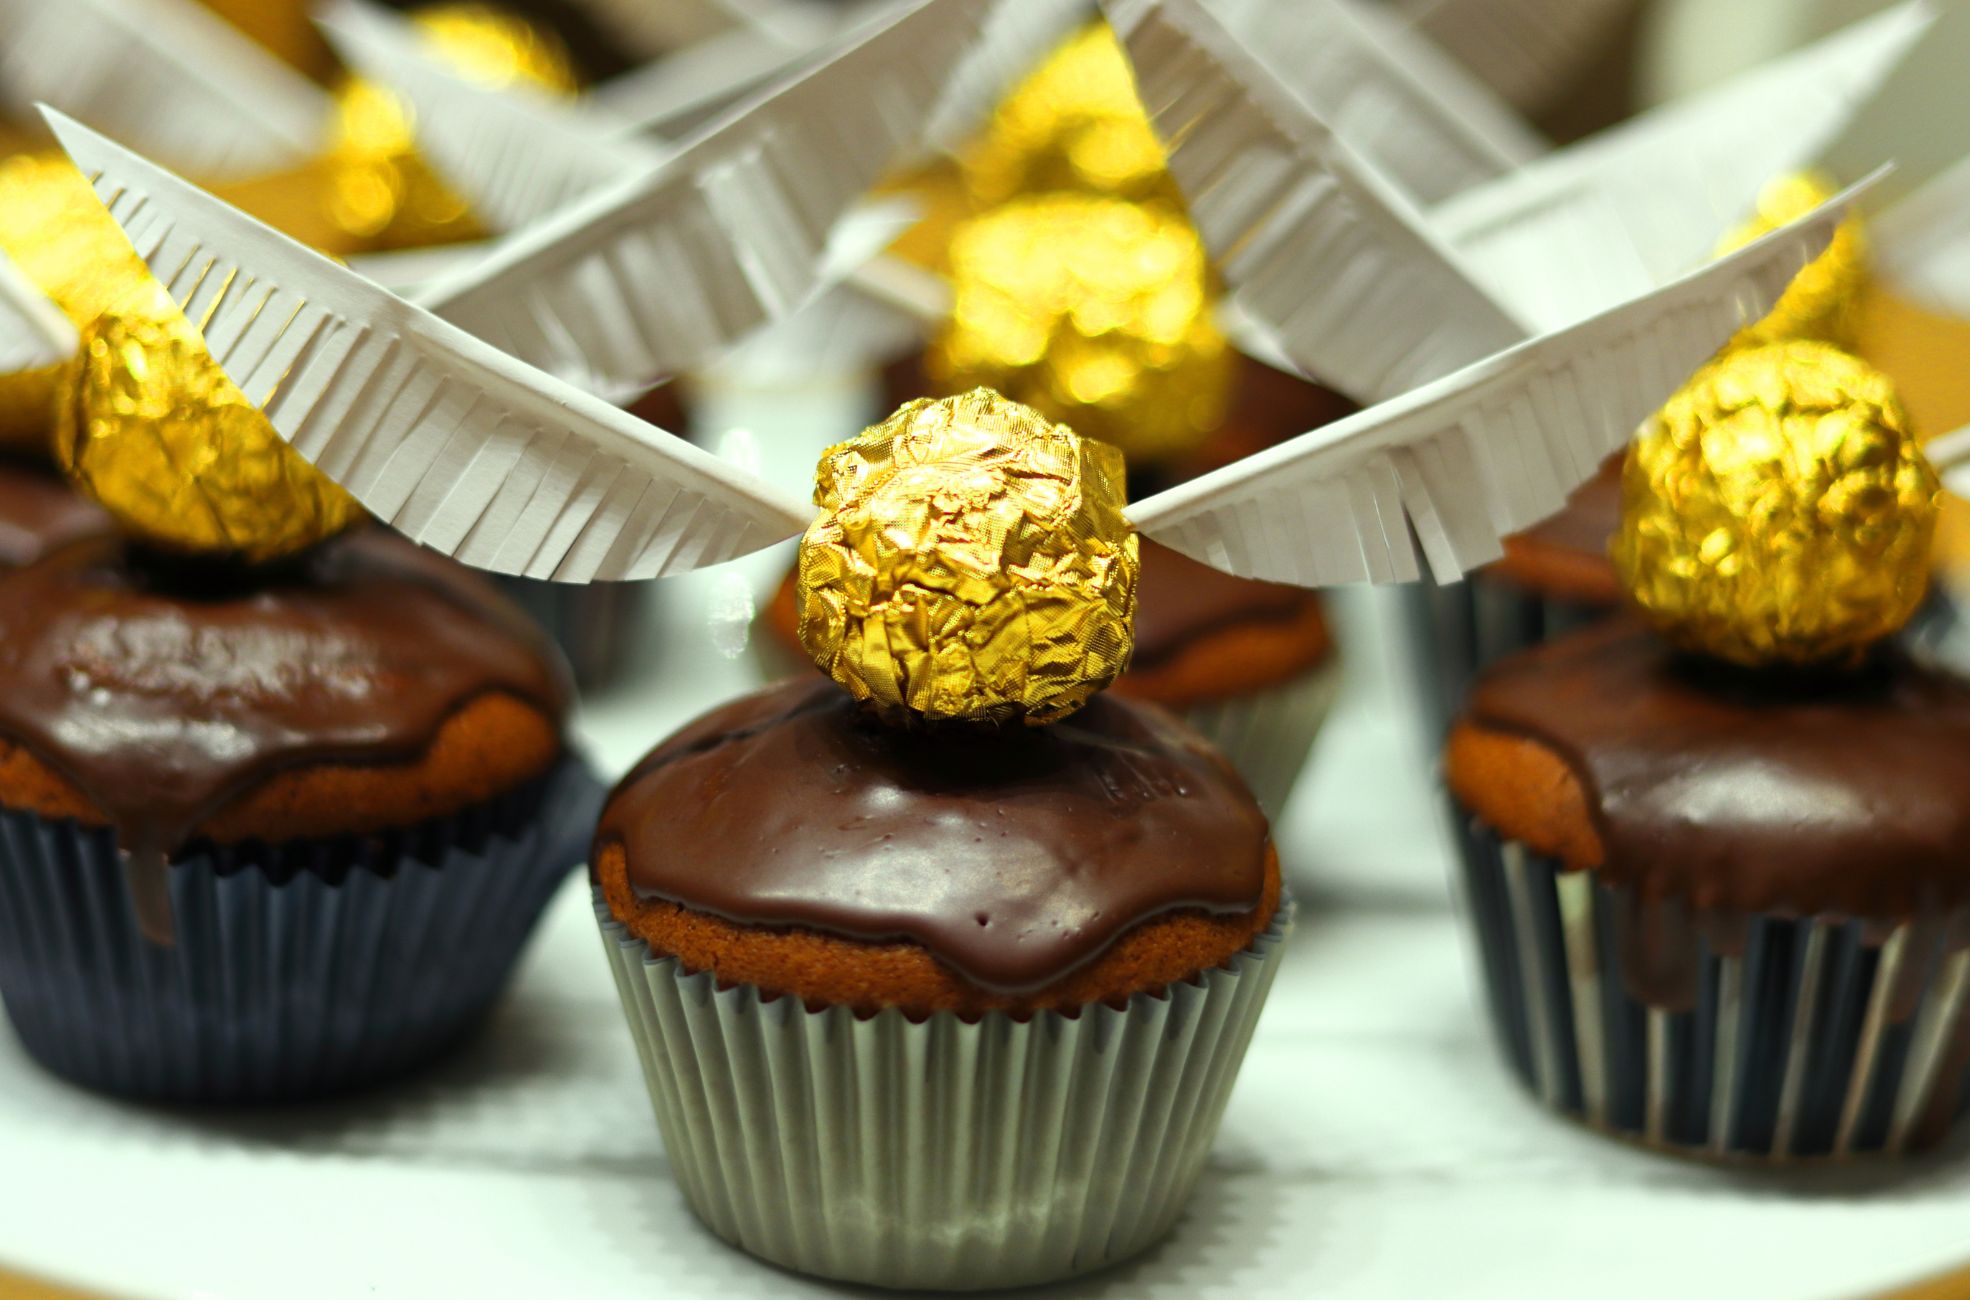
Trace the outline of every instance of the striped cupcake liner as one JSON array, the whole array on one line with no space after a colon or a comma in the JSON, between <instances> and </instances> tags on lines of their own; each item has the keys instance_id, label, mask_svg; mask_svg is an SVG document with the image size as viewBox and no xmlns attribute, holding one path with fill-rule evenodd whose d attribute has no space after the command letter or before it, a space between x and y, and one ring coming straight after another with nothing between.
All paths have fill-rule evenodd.
<instances>
[{"instance_id":1,"label":"striped cupcake liner","mask_svg":"<svg viewBox=\"0 0 1970 1300\"><path fill-rule=\"evenodd\" d=\"M1970 1104L1970 945L1970 910L1885 928L1850 920L1751 915L1727 927L1707 924L1678 901L1652 902L1494 836L1458 812L1463 885L1494 1029L1509 1066L1544 1105L1601 1131L1670 1151L1722 1159L1778 1162L1900 1153L1936 1144ZM1651 999L1637 996L1638 981L1658 991Z\"/></svg>"},{"instance_id":2,"label":"striped cupcake liner","mask_svg":"<svg viewBox=\"0 0 1970 1300\"><path fill-rule=\"evenodd\" d=\"M585 691L606 689L620 679L644 616L650 584L646 582L600 582L573 584L504 575L491 575L503 593L545 629L566 656L578 686Z\"/></svg>"},{"instance_id":3,"label":"striped cupcake liner","mask_svg":"<svg viewBox=\"0 0 1970 1300\"><path fill-rule=\"evenodd\" d=\"M0 809L0 997L25 1049L50 1071L85 1086L141 1100L204 1103L290 1100L345 1091L400 1073L439 1054L477 1025L491 1008L550 895L585 855L603 790L581 761L571 757L525 789L456 816L385 836L197 848L167 869L175 937L168 947L143 936L130 901L123 864L111 831Z\"/></svg>"},{"instance_id":4,"label":"striped cupcake liner","mask_svg":"<svg viewBox=\"0 0 1970 1300\"><path fill-rule=\"evenodd\" d=\"M914 1022L893 1009L862 1019L846 1008L805 1009L796 998L765 998L750 985L727 988L660 957L613 919L598 895L595 909L674 1174L692 1209L719 1237L776 1264L813 1275L892 1288L966 1290L1037 1284L1109 1266L1146 1249L1173 1228L1203 1168L1290 928L1290 901L1265 933L1227 966L1126 1005L1019 1018L994 1012L971 1022L945 1012Z\"/></svg>"},{"instance_id":5,"label":"striped cupcake liner","mask_svg":"<svg viewBox=\"0 0 1970 1300\"><path fill-rule=\"evenodd\" d=\"M1232 761L1267 814L1279 816L1311 754L1312 745L1340 693L1343 668L1332 659L1306 673L1277 685L1217 701L1202 702L1173 712L1209 740Z\"/></svg>"},{"instance_id":6,"label":"striped cupcake liner","mask_svg":"<svg viewBox=\"0 0 1970 1300\"><path fill-rule=\"evenodd\" d=\"M1605 607L1544 597L1513 584L1478 572L1459 583L1440 586L1426 582L1409 584L1403 591L1406 618L1411 630L1411 661L1427 737L1433 742L1446 734L1478 672L1495 661L1604 618L1610 611Z\"/></svg>"}]
</instances>

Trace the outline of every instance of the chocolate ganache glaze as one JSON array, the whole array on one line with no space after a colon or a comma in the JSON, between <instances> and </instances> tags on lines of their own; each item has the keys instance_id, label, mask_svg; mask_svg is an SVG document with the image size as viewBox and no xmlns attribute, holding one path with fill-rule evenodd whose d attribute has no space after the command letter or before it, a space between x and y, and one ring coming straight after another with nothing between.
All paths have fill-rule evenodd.
<instances>
[{"instance_id":1,"label":"chocolate ganache glaze","mask_svg":"<svg viewBox=\"0 0 1970 1300\"><path fill-rule=\"evenodd\" d=\"M1776 670L1750 671L1679 655L1635 619L1623 617L1502 661L1480 676L1467 715L1479 727L1526 736L1560 755L1582 782L1603 848L1602 877L1634 888L1645 899L1681 899L1700 911L1724 913L1834 914L1887 923L1970 900L1970 683L1917 664L1885 645L1860 670L1802 675Z\"/></svg>"},{"instance_id":2,"label":"chocolate ganache glaze","mask_svg":"<svg viewBox=\"0 0 1970 1300\"><path fill-rule=\"evenodd\" d=\"M1201 638L1232 627L1262 622L1290 622L1319 605L1319 596L1311 589L1247 579L1230 575L1147 538L1141 539L1133 666L1153 666L1167 661Z\"/></svg>"},{"instance_id":3,"label":"chocolate ganache glaze","mask_svg":"<svg viewBox=\"0 0 1970 1300\"><path fill-rule=\"evenodd\" d=\"M0 456L0 566L17 567L31 563L57 546L90 534L107 530L110 522L99 507L76 492L51 466Z\"/></svg>"},{"instance_id":4,"label":"chocolate ganache glaze","mask_svg":"<svg viewBox=\"0 0 1970 1300\"><path fill-rule=\"evenodd\" d=\"M798 927L865 941L911 940L982 989L1010 994L1038 991L1095 958L1133 925L1176 909L1249 914L1262 898L1268 839L1265 817L1224 761L1161 711L1102 696L1060 724L1031 729L906 731L876 722L831 682L798 678L749 695L694 722L654 750L618 786L602 816L597 845L621 844L631 887L640 898L664 900L747 925Z\"/></svg>"},{"instance_id":5,"label":"chocolate ganache glaze","mask_svg":"<svg viewBox=\"0 0 1970 1300\"><path fill-rule=\"evenodd\" d=\"M481 580L455 563L372 526L330 541L286 567L231 571L191 561L144 560L115 535L82 541L0 579L0 736L12 740L73 783L108 819L131 862L133 892L147 931L169 933L162 866L206 818L279 771L321 764L414 762L455 710L486 692L508 692L562 717L571 694L563 665L540 633Z\"/></svg>"}]
</instances>

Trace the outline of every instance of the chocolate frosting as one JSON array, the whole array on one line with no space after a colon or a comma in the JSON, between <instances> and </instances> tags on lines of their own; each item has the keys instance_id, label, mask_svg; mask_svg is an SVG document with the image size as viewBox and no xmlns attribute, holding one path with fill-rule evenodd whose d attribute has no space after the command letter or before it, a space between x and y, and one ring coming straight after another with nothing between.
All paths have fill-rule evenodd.
<instances>
[{"instance_id":1,"label":"chocolate frosting","mask_svg":"<svg viewBox=\"0 0 1970 1300\"><path fill-rule=\"evenodd\" d=\"M798 678L739 699L697 720L653 751L620 783L603 815L597 845L621 844L633 892L748 925L797 927L865 941L914 941L979 988L1013 995L1043 988L1096 958L1131 926L1186 907L1218 914L1249 914L1262 899L1268 836L1264 815L1221 757L1159 710L1102 695L1063 723L1032 729L905 731L870 719L831 682Z\"/></svg>"},{"instance_id":2,"label":"chocolate frosting","mask_svg":"<svg viewBox=\"0 0 1970 1300\"><path fill-rule=\"evenodd\" d=\"M66 542L107 530L110 522L100 508L77 492L50 466L0 457L0 566L12 568L26 565Z\"/></svg>"},{"instance_id":3,"label":"chocolate frosting","mask_svg":"<svg viewBox=\"0 0 1970 1300\"><path fill-rule=\"evenodd\" d=\"M168 910L159 914L165 857L184 846L202 821L280 771L321 764L410 762L426 751L445 720L475 696L510 691L560 718L571 695L563 665L542 634L476 575L383 529L369 528L330 541L288 567L251 571L145 558L114 535L82 541L0 579L0 732L70 780L107 818L132 862L133 886L148 929L168 931Z\"/></svg>"},{"instance_id":4,"label":"chocolate frosting","mask_svg":"<svg viewBox=\"0 0 1970 1300\"><path fill-rule=\"evenodd\" d=\"M1631 885L1645 898L1682 900L1701 912L1841 915L1888 923L1970 900L1970 683L1914 663L1894 647L1883 647L1856 672L1804 675L1771 669L1751 671L1678 655L1637 620L1623 617L1503 660L1479 678L1467 713L1481 727L1527 736L1559 754L1583 784L1603 848L1602 875L1612 883Z\"/></svg>"},{"instance_id":5,"label":"chocolate frosting","mask_svg":"<svg viewBox=\"0 0 1970 1300\"><path fill-rule=\"evenodd\" d=\"M1228 628L1257 622L1290 621L1319 606L1319 596L1310 589L1241 578L1222 572L1145 537L1140 539L1141 560L1132 665L1144 667L1162 664L1202 637Z\"/></svg>"},{"instance_id":6,"label":"chocolate frosting","mask_svg":"<svg viewBox=\"0 0 1970 1300\"><path fill-rule=\"evenodd\" d=\"M1603 463L1595 475L1575 489L1561 510L1520 533L1517 538L1536 545L1606 560L1611 540L1621 523L1621 480L1625 453L1613 456Z\"/></svg>"}]
</instances>

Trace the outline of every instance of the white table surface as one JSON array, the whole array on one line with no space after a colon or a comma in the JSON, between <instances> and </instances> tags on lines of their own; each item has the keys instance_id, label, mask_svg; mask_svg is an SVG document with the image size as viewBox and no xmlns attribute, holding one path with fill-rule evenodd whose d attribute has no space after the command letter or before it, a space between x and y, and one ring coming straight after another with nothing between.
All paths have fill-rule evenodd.
<instances>
[{"instance_id":1,"label":"white table surface","mask_svg":"<svg viewBox=\"0 0 1970 1300\"><path fill-rule=\"evenodd\" d=\"M1755 1297L1783 1300L1856 1296L1970 1262L1970 1157L1958 1152L1888 1168L1749 1174L1656 1156L1602 1140L1536 1111L1492 1054L1454 914L1429 786L1431 766L1395 687L1386 593L1337 594L1350 688L1276 833L1302 915L1195 1202L1167 1244L1117 1271L1031 1295L1421 1297ZM54 1082L0 1032L0 1264L129 1297L313 1300L317 1297L726 1297L851 1291L782 1274L720 1244L692 1219L671 1179L578 878L555 900L494 1023L454 1059L400 1086L339 1104L248 1111L162 1111L108 1101ZM634 682L586 706L580 728L602 766L618 772L678 721L751 684L741 633L755 594L784 569L784 552L680 580L662 591Z\"/></svg>"}]
</instances>

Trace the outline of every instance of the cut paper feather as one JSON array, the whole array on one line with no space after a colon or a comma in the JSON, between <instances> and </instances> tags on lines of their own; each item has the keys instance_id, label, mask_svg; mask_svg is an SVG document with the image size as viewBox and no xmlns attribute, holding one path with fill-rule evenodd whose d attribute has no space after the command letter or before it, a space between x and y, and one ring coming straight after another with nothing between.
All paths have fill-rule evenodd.
<instances>
[{"instance_id":1,"label":"cut paper feather","mask_svg":"<svg viewBox=\"0 0 1970 1300\"><path fill-rule=\"evenodd\" d=\"M1332 124L1337 133L1394 179L1420 204L1431 205L1479 182L1510 171L1547 151L1539 136L1483 83L1390 15L1356 0L1215 0L1211 14L1288 89Z\"/></svg>"},{"instance_id":2,"label":"cut paper feather","mask_svg":"<svg viewBox=\"0 0 1970 1300\"><path fill-rule=\"evenodd\" d=\"M919 130L955 63L977 32L987 0L926 0L884 23L859 29L857 40L726 117L682 147L656 170L622 177L568 204L505 240L455 278L432 286L421 301L433 311L513 354L594 392L644 386L698 363L761 325L792 312L822 287L822 253L835 226Z\"/></svg>"},{"instance_id":3,"label":"cut paper feather","mask_svg":"<svg viewBox=\"0 0 1970 1300\"><path fill-rule=\"evenodd\" d=\"M52 366L72 356L79 340L74 327L55 305L5 256L0 254L0 375Z\"/></svg>"},{"instance_id":4,"label":"cut paper feather","mask_svg":"<svg viewBox=\"0 0 1970 1300\"><path fill-rule=\"evenodd\" d=\"M202 329L213 356L292 444L382 518L421 542L484 568L569 580L655 576L736 556L801 531L814 509L489 346L317 255L72 121L50 112L50 124L148 264ZM1851 193L1677 283L1568 331L1492 356L1430 386L1130 508L1143 531L1234 573L1305 583L1412 578L1418 571L1410 528L1439 579L1496 556L1500 537L1548 511L1735 329L1769 309L1795 271L1823 249Z\"/></svg>"},{"instance_id":5,"label":"cut paper feather","mask_svg":"<svg viewBox=\"0 0 1970 1300\"><path fill-rule=\"evenodd\" d=\"M924 140L934 151L956 156L967 145L1008 92L1047 58L1057 47L1094 17L1092 0L999 0L979 39L956 69L948 90L930 119Z\"/></svg>"},{"instance_id":6,"label":"cut paper feather","mask_svg":"<svg viewBox=\"0 0 1970 1300\"><path fill-rule=\"evenodd\" d=\"M0 0L0 104L17 120L32 122L36 102L47 102L137 142L172 164L207 179L235 178L278 170L309 159L322 146L330 104L321 90L193 0Z\"/></svg>"},{"instance_id":7,"label":"cut paper feather","mask_svg":"<svg viewBox=\"0 0 1970 1300\"><path fill-rule=\"evenodd\" d=\"M1405 21L1523 111L1546 107L1555 95L1577 83L1593 59L1639 7L1640 0L1386 0Z\"/></svg>"}]
</instances>

